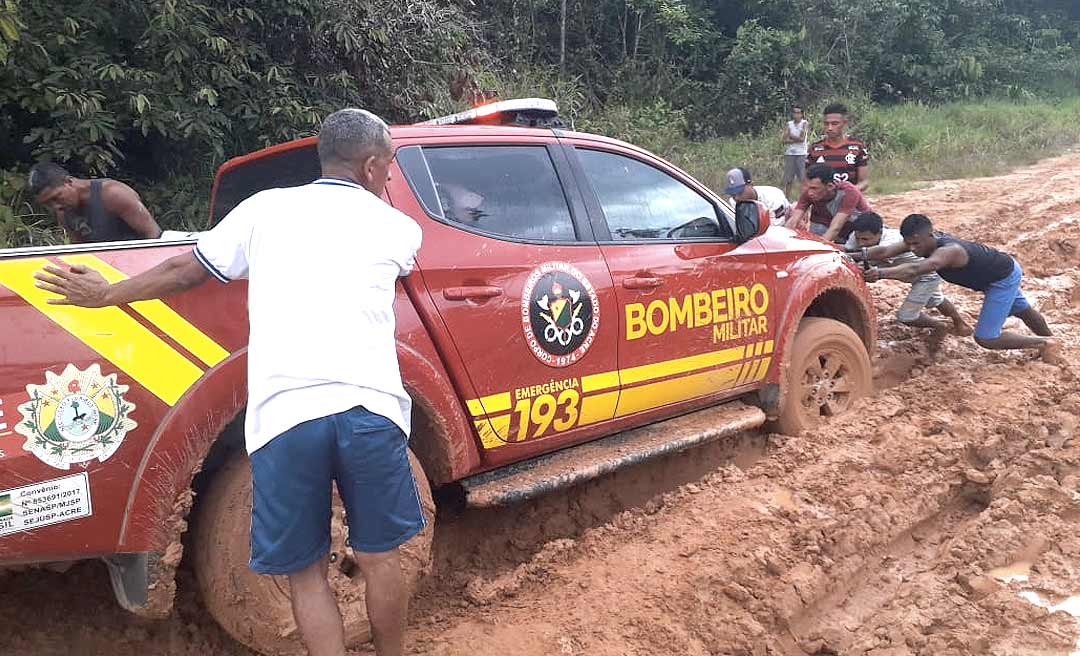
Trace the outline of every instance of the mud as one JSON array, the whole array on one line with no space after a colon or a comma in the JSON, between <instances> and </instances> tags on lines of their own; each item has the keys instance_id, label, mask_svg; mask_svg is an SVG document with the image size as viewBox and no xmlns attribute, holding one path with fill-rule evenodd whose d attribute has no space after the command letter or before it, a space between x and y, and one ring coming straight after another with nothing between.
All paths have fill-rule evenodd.
<instances>
[{"instance_id":1,"label":"mud","mask_svg":"<svg viewBox=\"0 0 1080 656\"><path fill-rule=\"evenodd\" d=\"M992 353L954 336L935 346L923 332L897 326L892 319L905 287L887 280L874 286L880 329L874 377L879 392L851 412L802 437L745 435L610 476L588 485L508 509L465 511L445 502L435 531L435 567L410 610L409 653L440 656L584 654L595 655L679 654L925 656L1070 654L1080 648L1080 620L1070 615L1080 604L1080 446L1077 442L1080 402L1080 154L1069 154L999 178L936 183L921 191L875 199L875 206L892 226L913 210L927 213L944 229L1003 248L1018 257L1025 269L1025 291L1065 342L1066 364L1054 367L1024 353ZM0 614L6 621L0 653L35 656L80 654L237 656L251 653L230 640L202 611L187 561L178 572L177 609L169 619L155 622L135 618L115 607L103 565L82 562L63 573L41 570L0 574ZM946 292L972 321L979 306L977 296L949 286Z\"/></svg>"}]
</instances>

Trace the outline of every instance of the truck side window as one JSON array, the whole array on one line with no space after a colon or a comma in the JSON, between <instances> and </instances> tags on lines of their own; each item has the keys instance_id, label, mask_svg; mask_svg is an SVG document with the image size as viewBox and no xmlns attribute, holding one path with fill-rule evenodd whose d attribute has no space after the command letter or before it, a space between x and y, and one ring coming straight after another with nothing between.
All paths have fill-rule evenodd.
<instances>
[{"instance_id":1,"label":"truck side window","mask_svg":"<svg viewBox=\"0 0 1080 656\"><path fill-rule=\"evenodd\" d=\"M613 240L630 241L657 239L703 239L722 240L731 239L732 233L727 220L718 220L717 209L714 204L684 183L662 171L638 160L614 153L578 148L576 152L586 175L597 195Z\"/></svg>"},{"instance_id":2,"label":"truck side window","mask_svg":"<svg viewBox=\"0 0 1080 656\"><path fill-rule=\"evenodd\" d=\"M470 230L519 240L564 242L577 240L568 203L549 154L544 146L455 146L451 147L422 147L422 158L416 149L398 150L398 162L426 211L434 217Z\"/></svg>"}]
</instances>

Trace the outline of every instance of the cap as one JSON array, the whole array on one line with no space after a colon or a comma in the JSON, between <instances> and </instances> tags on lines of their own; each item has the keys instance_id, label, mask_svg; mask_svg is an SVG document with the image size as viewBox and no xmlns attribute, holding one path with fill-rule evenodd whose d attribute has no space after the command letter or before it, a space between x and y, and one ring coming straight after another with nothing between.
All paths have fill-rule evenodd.
<instances>
[{"instance_id":1,"label":"cap","mask_svg":"<svg viewBox=\"0 0 1080 656\"><path fill-rule=\"evenodd\" d=\"M751 176L747 170L741 167L737 167L728 171L726 178L726 183L724 193L728 195L735 195L741 193L747 184L751 182Z\"/></svg>"}]
</instances>

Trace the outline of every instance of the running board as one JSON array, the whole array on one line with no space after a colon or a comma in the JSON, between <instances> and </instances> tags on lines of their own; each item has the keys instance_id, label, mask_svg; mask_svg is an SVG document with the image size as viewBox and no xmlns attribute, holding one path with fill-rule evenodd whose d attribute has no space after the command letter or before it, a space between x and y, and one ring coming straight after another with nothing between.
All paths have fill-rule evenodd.
<instances>
[{"instance_id":1,"label":"running board","mask_svg":"<svg viewBox=\"0 0 1080 656\"><path fill-rule=\"evenodd\" d=\"M619 469L720 439L739 432L756 428L765 423L766 415L761 409L738 402L732 402L645 426L501 468L462 480L468 507L487 507L514 504L594 479Z\"/></svg>"}]
</instances>

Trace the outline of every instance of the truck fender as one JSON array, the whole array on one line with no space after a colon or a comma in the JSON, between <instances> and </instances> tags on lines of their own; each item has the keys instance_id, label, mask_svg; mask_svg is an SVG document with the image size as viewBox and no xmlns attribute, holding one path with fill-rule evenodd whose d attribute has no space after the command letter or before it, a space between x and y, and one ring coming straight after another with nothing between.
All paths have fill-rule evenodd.
<instances>
[{"instance_id":1,"label":"truck fender","mask_svg":"<svg viewBox=\"0 0 1080 656\"><path fill-rule=\"evenodd\" d=\"M460 479L479 466L480 461L471 427L460 400L440 360L436 356L434 347L428 340L427 344L398 344L398 358L404 385L413 402L412 425L410 444L433 487Z\"/></svg>"},{"instance_id":2,"label":"truck fender","mask_svg":"<svg viewBox=\"0 0 1080 656\"><path fill-rule=\"evenodd\" d=\"M781 367L773 367L766 381L767 385L779 387L779 394L773 393L770 406L779 407L785 387L781 383L786 377L788 345L792 343L802 318L806 316L818 316L836 319L850 326L862 340L872 357L876 343L876 314L873 305L867 302L870 296L865 283L853 267L848 265L834 253L802 260L791 272L792 285L786 296L786 303L780 313L779 325L785 326L783 333L777 336L776 351L781 363Z\"/></svg>"},{"instance_id":3,"label":"truck fender","mask_svg":"<svg viewBox=\"0 0 1080 656\"><path fill-rule=\"evenodd\" d=\"M247 404L247 349L242 348L211 369L193 385L167 414L151 437L135 477L135 482L128 499L118 541L118 551L126 553L149 552L147 579L149 587L146 604L128 609L141 616L159 618L171 612L175 593L175 571L181 560L183 552L181 537L187 527L187 516L193 504L192 481L215 440Z\"/></svg>"}]
</instances>

